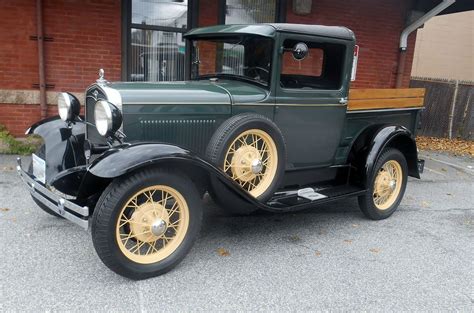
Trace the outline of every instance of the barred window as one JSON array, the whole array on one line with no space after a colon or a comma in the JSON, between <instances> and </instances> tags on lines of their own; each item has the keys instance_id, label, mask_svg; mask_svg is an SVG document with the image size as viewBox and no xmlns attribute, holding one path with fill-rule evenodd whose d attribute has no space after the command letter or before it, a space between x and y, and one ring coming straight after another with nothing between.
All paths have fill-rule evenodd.
<instances>
[{"instance_id":1,"label":"barred window","mask_svg":"<svg viewBox=\"0 0 474 313\"><path fill-rule=\"evenodd\" d=\"M182 35L188 30L188 0L132 0L131 5L130 45L128 48L128 60L129 68L128 79L132 81L165 81L184 80L185 68L185 59L186 45Z\"/></svg>"},{"instance_id":2,"label":"barred window","mask_svg":"<svg viewBox=\"0 0 474 313\"><path fill-rule=\"evenodd\" d=\"M124 60L123 74L128 81L164 81L185 80L191 73L190 46L183 37L184 33L197 26L199 15L204 14L216 14L202 9L198 9L201 4L202 0L132 0L128 1L122 1L124 30L123 46L124 52ZM279 16L284 16L283 11L286 6L286 1L280 0L216 0L218 9L217 24L269 23L277 21ZM233 46L223 45L218 49L225 56L221 63L236 69L243 59L243 52L234 48L231 54L228 50Z\"/></svg>"}]
</instances>

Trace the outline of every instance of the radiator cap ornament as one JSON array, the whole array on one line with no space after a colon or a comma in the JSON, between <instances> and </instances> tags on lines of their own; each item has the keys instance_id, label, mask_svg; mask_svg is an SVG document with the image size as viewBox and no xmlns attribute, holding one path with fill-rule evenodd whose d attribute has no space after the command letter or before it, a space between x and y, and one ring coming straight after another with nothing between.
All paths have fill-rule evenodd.
<instances>
[{"instance_id":1,"label":"radiator cap ornament","mask_svg":"<svg viewBox=\"0 0 474 313\"><path fill-rule=\"evenodd\" d=\"M104 78L105 73L104 69L101 68L99 71L99 78L95 81L100 85L104 85L109 82Z\"/></svg>"}]
</instances>

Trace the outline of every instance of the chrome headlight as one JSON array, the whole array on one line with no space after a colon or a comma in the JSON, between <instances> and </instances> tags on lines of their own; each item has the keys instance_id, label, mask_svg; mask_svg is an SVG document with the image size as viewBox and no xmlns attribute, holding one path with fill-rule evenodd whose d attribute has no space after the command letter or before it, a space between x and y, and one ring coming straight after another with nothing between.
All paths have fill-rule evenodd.
<instances>
[{"instance_id":1,"label":"chrome headlight","mask_svg":"<svg viewBox=\"0 0 474 313\"><path fill-rule=\"evenodd\" d=\"M58 94L58 112L61 119L61 120L66 121L72 121L79 115L80 111L80 103L78 99L73 95L69 93L63 92Z\"/></svg>"},{"instance_id":2,"label":"chrome headlight","mask_svg":"<svg viewBox=\"0 0 474 313\"><path fill-rule=\"evenodd\" d=\"M95 123L98 133L102 136L108 136L115 133L120 127L122 123L122 115L120 111L116 106L109 102L104 100L100 100L96 102L94 111Z\"/></svg>"}]
</instances>

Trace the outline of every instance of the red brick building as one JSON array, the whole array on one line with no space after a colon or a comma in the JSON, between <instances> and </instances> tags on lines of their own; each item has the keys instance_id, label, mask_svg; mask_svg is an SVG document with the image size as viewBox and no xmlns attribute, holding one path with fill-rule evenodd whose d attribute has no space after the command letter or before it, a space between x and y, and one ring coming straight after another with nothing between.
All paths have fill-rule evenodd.
<instances>
[{"instance_id":1,"label":"red brick building","mask_svg":"<svg viewBox=\"0 0 474 313\"><path fill-rule=\"evenodd\" d=\"M4 124L14 135L21 136L29 125L41 118L41 95L46 93L47 115L56 114L55 95L58 91L71 91L79 94L96 79L99 68L104 68L107 80L148 80L153 81L185 79L188 61L186 44L181 35L191 28L225 23L280 22L349 26L355 33L360 50L360 54L356 81L352 83L352 88L396 88L400 56L400 35L404 28L442 2L438 0L227 0L52 0L1 0L0 7L0 124ZM409 36L404 69L400 86L408 86L415 42L416 31ZM470 10L474 7L469 0L458 0L440 14ZM163 62L163 47L171 45L176 48L172 55L167 52L169 70L166 75L161 75L157 69ZM40 93L40 84L47 90Z\"/></svg>"}]
</instances>

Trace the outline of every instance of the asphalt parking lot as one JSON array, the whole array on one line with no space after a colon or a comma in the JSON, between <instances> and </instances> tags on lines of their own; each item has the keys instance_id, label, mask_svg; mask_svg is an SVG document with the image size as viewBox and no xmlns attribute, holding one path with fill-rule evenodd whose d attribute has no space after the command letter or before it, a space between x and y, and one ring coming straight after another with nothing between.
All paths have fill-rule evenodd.
<instances>
[{"instance_id":1,"label":"asphalt parking lot","mask_svg":"<svg viewBox=\"0 0 474 313\"><path fill-rule=\"evenodd\" d=\"M424 152L426 166L422 180L410 179L405 197L398 211L389 219L377 222L364 219L358 208L355 198L292 214L261 214L245 217L226 217L213 204L208 204L201 236L187 258L174 270L163 276L139 282L127 280L108 270L96 256L89 233L68 222L45 214L36 207L14 170L15 160L13 156L0 155L0 220L1 276L0 311L51 311L61 310L84 311L121 311L246 310L360 310L473 311L474 287L474 159Z\"/></svg>"}]
</instances>

